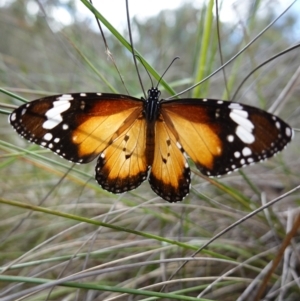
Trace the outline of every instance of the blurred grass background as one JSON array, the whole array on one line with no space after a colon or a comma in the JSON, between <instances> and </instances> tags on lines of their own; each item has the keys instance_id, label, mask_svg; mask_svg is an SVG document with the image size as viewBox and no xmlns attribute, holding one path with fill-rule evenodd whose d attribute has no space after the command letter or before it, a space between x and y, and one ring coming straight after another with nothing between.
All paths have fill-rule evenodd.
<instances>
[{"instance_id":1,"label":"blurred grass background","mask_svg":"<svg viewBox=\"0 0 300 301\"><path fill-rule=\"evenodd\" d=\"M293 225L293 218L299 211L299 192L294 192L277 203L240 224L214 242L176 273L178 267L208 240L233 223L264 204L299 186L299 138L296 131L294 140L283 153L270 160L216 180L202 178L194 168L191 193L182 203L170 204L157 197L146 182L134 191L121 195L114 195L102 190L94 181L94 164L76 166L20 138L7 123L7 114L13 106L22 104L18 98L10 96L8 90L29 101L46 95L76 92L106 92L127 93L116 70L105 52L103 41L92 14L87 8L81 7L79 11L74 1L38 1L38 9L34 14L30 9L32 0L2 2L0 12L0 74L1 102L11 108L3 108L0 120L0 174L1 180L0 243L0 298L30 300L195 300L197 296L210 300L251 300L265 269L275 257L282 242ZM222 47L223 62L227 61L251 41L284 10L272 1L253 1L249 0L232 3L236 14L231 22L220 22L220 41L217 33L214 1L208 1L200 8L188 2L178 9L161 11L156 15L142 20L136 16L131 19L132 31L136 49L158 73L162 74L174 57L180 56L163 79L178 93L205 77L221 66L219 41ZM299 42L299 11L295 5L227 67L200 86L181 97L231 98L245 76L265 60ZM295 49L256 71L241 88L235 100L269 110L299 68L299 50ZM299 300L299 238L295 237L292 246L286 249L281 263L268 282L268 300ZM142 93L130 53L107 29L105 35L111 52L124 80L130 95L141 97ZM299 88L295 82L278 114L294 128L299 128ZM63 6L73 18L73 22L67 26L60 23L52 12ZM143 67L139 64L143 84L147 90L152 85ZM51 282L68 276L68 284L54 286ZM122 36L128 40L128 29L119 27ZM47 289L37 290L42 283L50 285ZM162 85L162 97L170 97ZM38 213L35 206L45 207Z\"/></svg>"}]
</instances>

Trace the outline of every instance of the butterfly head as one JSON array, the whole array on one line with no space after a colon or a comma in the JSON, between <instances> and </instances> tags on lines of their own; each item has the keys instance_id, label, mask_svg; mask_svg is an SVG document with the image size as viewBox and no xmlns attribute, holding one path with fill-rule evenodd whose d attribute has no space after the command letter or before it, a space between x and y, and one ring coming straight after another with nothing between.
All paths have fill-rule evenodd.
<instances>
[{"instance_id":1,"label":"butterfly head","mask_svg":"<svg viewBox=\"0 0 300 301\"><path fill-rule=\"evenodd\" d=\"M161 92L156 88L158 87L153 88L152 86L152 88L148 90L148 100L151 101L155 102L159 102L159 98L161 94Z\"/></svg>"}]
</instances>

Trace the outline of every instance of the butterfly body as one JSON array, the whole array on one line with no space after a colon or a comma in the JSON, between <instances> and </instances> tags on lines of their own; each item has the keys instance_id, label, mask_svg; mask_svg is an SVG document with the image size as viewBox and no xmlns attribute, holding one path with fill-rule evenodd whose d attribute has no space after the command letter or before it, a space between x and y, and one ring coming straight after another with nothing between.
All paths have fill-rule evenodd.
<instances>
[{"instance_id":1,"label":"butterfly body","mask_svg":"<svg viewBox=\"0 0 300 301\"><path fill-rule=\"evenodd\" d=\"M188 194L190 187L190 170L187 159L189 156L203 174L209 176L218 176L228 173L246 165L266 159L284 148L293 137L293 130L281 119L260 109L237 103L210 99L159 100L160 92L156 87L148 91L148 99L138 99L130 96L117 94L85 93L66 94L42 98L23 105L12 112L8 120L18 133L26 139L49 149L70 161L78 163L87 163L98 157L95 170L97 182L105 189L114 193L120 193L134 189L148 178L151 188L160 196L170 202L180 201Z\"/></svg>"}]
</instances>

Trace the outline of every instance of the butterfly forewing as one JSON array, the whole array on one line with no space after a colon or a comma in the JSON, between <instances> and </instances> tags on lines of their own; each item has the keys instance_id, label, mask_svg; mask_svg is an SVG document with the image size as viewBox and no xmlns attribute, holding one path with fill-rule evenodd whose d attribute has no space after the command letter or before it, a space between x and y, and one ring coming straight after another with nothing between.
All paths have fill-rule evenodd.
<instances>
[{"instance_id":1,"label":"butterfly forewing","mask_svg":"<svg viewBox=\"0 0 300 301\"><path fill-rule=\"evenodd\" d=\"M142 101L122 95L89 93L79 93L77 94L70 94L60 95L42 98L23 105L16 109L10 116L10 122L17 132L23 137L30 141L38 144L49 149L70 161L80 163L85 163L89 162L99 155L113 140L126 119L137 109L142 110Z\"/></svg>"},{"instance_id":2,"label":"butterfly forewing","mask_svg":"<svg viewBox=\"0 0 300 301\"><path fill-rule=\"evenodd\" d=\"M273 115L259 109L249 106L237 103L217 100L205 99L183 99L178 101L166 102L162 104L162 115L168 115L179 137L179 141L183 148L202 173L209 176L217 176L225 174L249 164L260 161L272 156L276 153L284 148L288 142L292 139L293 131L284 121Z\"/></svg>"}]
</instances>

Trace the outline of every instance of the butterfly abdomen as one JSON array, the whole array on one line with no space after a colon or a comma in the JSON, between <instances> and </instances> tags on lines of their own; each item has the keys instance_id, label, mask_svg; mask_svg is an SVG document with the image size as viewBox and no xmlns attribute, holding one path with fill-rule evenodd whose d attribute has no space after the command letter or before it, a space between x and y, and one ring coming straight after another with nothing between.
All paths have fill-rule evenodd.
<instances>
[{"instance_id":1,"label":"butterfly abdomen","mask_svg":"<svg viewBox=\"0 0 300 301\"><path fill-rule=\"evenodd\" d=\"M146 142L146 159L148 166L152 166L154 157L155 138L155 122L149 122L151 123L147 123Z\"/></svg>"}]
</instances>

